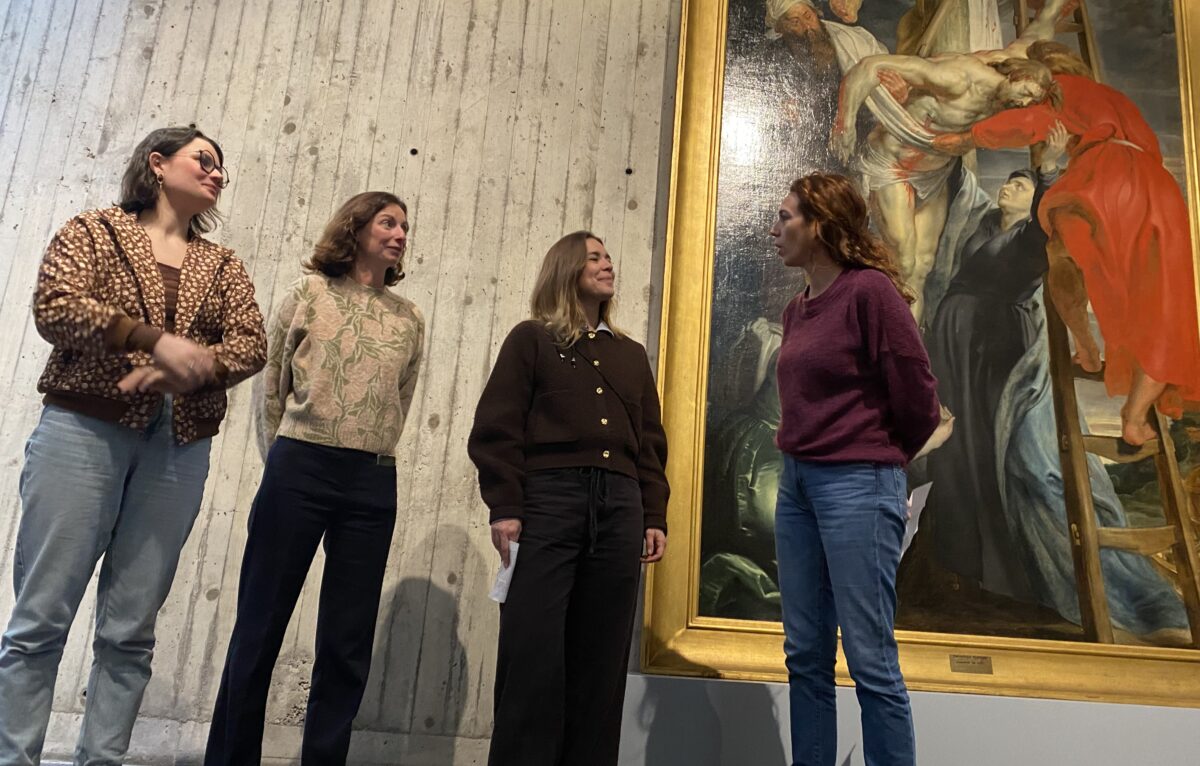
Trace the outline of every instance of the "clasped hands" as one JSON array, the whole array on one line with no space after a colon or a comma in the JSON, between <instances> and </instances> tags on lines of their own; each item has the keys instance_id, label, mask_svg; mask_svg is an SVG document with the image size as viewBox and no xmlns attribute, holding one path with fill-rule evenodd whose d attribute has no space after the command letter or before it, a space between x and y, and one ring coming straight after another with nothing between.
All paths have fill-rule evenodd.
<instances>
[{"instance_id":1,"label":"clasped hands","mask_svg":"<svg viewBox=\"0 0 1200 766\"><path fill-rule=\"evenodd\" d=\"M127 394L135 392L143 393L152 391L160 393L185 394L216 382L217 376L217 366L215 354L208 348L185 338L165 332L153 346L151 364L135 368L116 384L121 392Z\"/></svg>"}]
</instances>

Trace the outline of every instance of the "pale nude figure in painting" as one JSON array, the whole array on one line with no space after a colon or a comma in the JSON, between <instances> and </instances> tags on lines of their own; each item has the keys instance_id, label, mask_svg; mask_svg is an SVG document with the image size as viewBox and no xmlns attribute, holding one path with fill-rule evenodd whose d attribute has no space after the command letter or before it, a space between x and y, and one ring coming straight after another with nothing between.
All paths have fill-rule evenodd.
<instances>
[{"instance_id":1,"label":"pale nude figure in painting","mask_svg":"<svg viewBox=\"0 0 1200 766\"><path fill-rule=\"evenodd\" d=\"M947 182L955 167L955 155L937 150L933 142L938 135L968 130L975 123L1005 109L1025 107L1053 98L1056 90L1050 71L1040 62L1031 61L1022 54L1031 42L1052 36L1054 23L1068 0L1051 0L1020 39L1004 50L974 54L946 54L927 59L914 56L884 55L866 57L845 76L832 141L835 153L847 163L858 153L857 161L881 235L896 251L906 280L918 297L911 309L920 324L923 320L923 288L932 268L946 218L949 199ZM860 151L855 122L859 109L865 104L881 123L869 133Z\"/></svg>"}]
</instances>

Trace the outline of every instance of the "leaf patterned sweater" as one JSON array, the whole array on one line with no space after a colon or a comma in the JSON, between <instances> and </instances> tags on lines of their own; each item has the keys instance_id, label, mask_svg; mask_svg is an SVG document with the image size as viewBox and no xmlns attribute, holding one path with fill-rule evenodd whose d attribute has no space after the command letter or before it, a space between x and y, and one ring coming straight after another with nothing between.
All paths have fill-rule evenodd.
<instances>
[{"instance_id":1,"label":"leaf patterned sweater","mask_svg":"<svg viewBox=\"0 0 1200 766\"><path fill-rule=\"evenodd\" d=\"M331 278L320 273L302 277L290 287L273 316L268 331L268 358L255 401L259 445L264 457L277 437L386 455L393 454L404 425L416 385L424 338L424 317L412 302L384 288L367 287L348 277Z\"/></svg>"}]
</instances>

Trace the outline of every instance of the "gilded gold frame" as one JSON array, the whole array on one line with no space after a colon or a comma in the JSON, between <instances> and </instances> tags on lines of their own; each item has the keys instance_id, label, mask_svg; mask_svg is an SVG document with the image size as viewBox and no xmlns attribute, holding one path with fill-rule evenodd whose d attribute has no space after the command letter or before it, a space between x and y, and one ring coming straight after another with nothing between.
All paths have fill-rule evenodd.
<instances>
[{"instance_id":1,"label":"gilded gold frame","mask_svg":"<svg viewBox=\"0 0 1200 766\"><path fill-rule=\"evenodd\" d=\"M717 180L728 0L684 0L668 221L662 330L659 351L659 380L664 396L664 421L672 447L668 473L674 491L668 513L672 545L669 555L647 575L642 667L648 673L776 681L786 681L780 624L701 617L697 613L703 452ZM919 690L1200 707L1200 651L899 631L901 666L911 689ZM1194 101L1200 81L1200 4L1175 0L1186 158L1193 243L1200 242L1200 162L1197 152L1200 119ZM850 684L843 656L838 652L838 683Z\"/></svg>"}]
</instances>

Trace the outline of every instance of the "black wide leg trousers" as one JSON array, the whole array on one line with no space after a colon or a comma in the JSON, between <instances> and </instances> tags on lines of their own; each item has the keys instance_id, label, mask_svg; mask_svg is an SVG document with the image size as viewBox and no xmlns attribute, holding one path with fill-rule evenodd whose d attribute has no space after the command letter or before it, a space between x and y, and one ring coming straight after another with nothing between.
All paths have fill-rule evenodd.
<instances>
[{"instance_id":1,"label":"black wide leg trousers","mask_svg":"<svg viewBox=\"0 0 1200 766\"><path fill-rule=\"evenodd\" d=\"M644 533L642 500L638 482L630 477L593 467L533 471L526 477L523 527L519 539L519 554L506 602L502 604L495 692L495 721L488 766L615 766L617 760L628 657L635 613Z\"/></svg>"},{"instance_id":2,"label":"black wide leg trousers","mask_svg":"<svg viewBox=\"0 0 1200 766\"><path fill-rule=\"evenodd\" d=\"M396 475L394 466L364 452L278 438L271 450L251 515L238 592L237 614L210 730L204 766L256 766L260 763L266 710L272 674L291 617L319 544L326 554L318 607L315 657L303 734L301 761L305 766L338 766L346 763L353 721L359 708L369 673L380 596L396 514Z\"/></svg>"}]
</instances>

